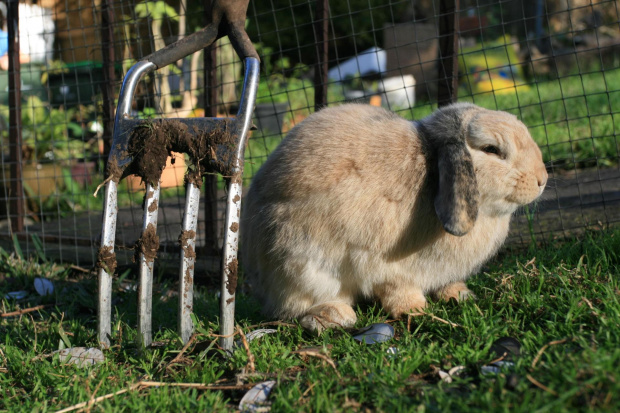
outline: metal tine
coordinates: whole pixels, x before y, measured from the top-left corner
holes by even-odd
[[[142,76],[156,68],[152,62],[139,62],[132,66],[123,80],[115,119],[114,134],[114,143],[120,142],[125,143],[120,135],[121,131],[119,126],[122,120],[128,116],[131,108],[132,98],[138,83]],[[101,347],[106,348],[110,347],[111,326],[112,282],[112,275],[103,266],[99,269],[98,280],[99,287],[98,296],[98,336]],[[111,261],[115,262],[114,246],[117,218],[117,182],[111,180],[106,183],[104,207],[102,225],[102,232],[100,254],[109,255]],[[114,144],[110,156],[118,156],[121,144]]]
[[[98,337],[100,344],[103,348],[109,348],[110,344],[111,328],[112,281],[112,274],[102,265],[99,269],[98,279],[99,283],[98,306]],[[103,215],[100,256],[104,251],[112,257],[114,253],[114,246],[117,218],[117,183],[112,180],[105,185],[105,199]]]
[[[154,258],[148,259],[142,251],[139,256],[140,276],[138,296],[138,333],[137,337],[138,345],[142,347],[148,347],[152,342],[152,298],[153,276]],[[149,230],[156,233],[157,227],[160,191],[160,186],[153,187],[151,184],[147,184],[144,206],[143,227],[142,236]]]
[[[240,107],[237,115],[239,132],[239,142],[237,142],[235,158],[236,163],[233,167],[233,177],[230,182],[227,200],[226,209],[221,280],[220,323],[220,346],[225,350],[231,350],[233,345],[235,302],[235,294],[237,285],[238,269],[238,260],[239,226],[241,210],[242,182],[244,154],[254,108],[259,78],[260,64],[256,58],[245,58],[245,79],[240,101]]]
[[[233,345],[235,302],[235,295],[237,283],[237,279],[238,263],[237,258],[241,199],[241,194],[242,190],[241,183],[235,182],[231,182],[228,192],[225,221],[225,230],[223,254],[222,282],[221,287],[220,314],[220,346],[225,350],[231,350]]]
[[[187,182],[186,199],[184,215],[180,240],[181,242],[181,265],[179,275],[179,307],[178,324],[179,334],[185,344],[190,338],[193,331],[193,326],[191,315],[193,308],[193,296],[194,276],[195,260],[196,256],[195,251],[195,242],[199,209],[200,189],[190,182]]]

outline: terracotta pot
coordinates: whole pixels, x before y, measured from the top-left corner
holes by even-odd
[[[72,179],[82,186],[90,185],[93,181],[93,176],[96,174],[95,169],[96,165],[94,161],[88,161],[86,162],[79,162],[72,165],[70,169],[71,173]]]
[[[175,162],[173,165],[169,156],[168,158],[160,180],[161,186],[162,189],[183,186],[186,169],[185,159],[184,154],[174,153]],[[136,175],[131,175],[126,178],[128,189],[132,192],[143,190],[145,187],[140,177]]]

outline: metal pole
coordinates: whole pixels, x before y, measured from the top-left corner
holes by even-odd
[[[317,55],[317,65],[314,78],[315,100],[315,112],[326,106],[328,102],[327,96],[328,86],[328,60],[329,18],[329,11],[328,0],[318,0],[316,4],[315,28]]]
[[[440,5],[439,28],[439,47],[440,51],[438,73],[438,106],[444,106],[457,101],[458,97],[458,59],[459,5],[459,0],[441,0]]]
[[[103,81],[101,88],[103,100],[102,113],[103,111],[104,132],[103,136],[104,150],[103,156],[107,157],[110,151],[113,136],[114,118],[114,87],[115,77],[114,66],[115,60],[114,41],[113,43],[114,35],[113,31],[114,25],[114,13],[109,0],[101,0],[101,37],[102,41]]]
[[[204,197],[205,225],[205,251],[211,255],[219,255],[218,241],[217,210],[218,203],[217,194],[217,177],[214,175],[206,175],[204,179],[205,192]],[[209,48],[205,49],[203,57],[204,61],[204,85],[205,107],[205,117],[216,117],[218,104],[217,95],[217,74],[216,70],[217,64],[217,52],[215,42]],[[205,1],[205,22],[210,21],[209,17],[211,12],[211,0]]]
[[[22,232],[24,228],[24,222],[25,208],[23,195],[22,162],[21,106],[20,50],[19,37],[19,0],[8,0],[7,18],[9,45],[8,53],[9,59],[9,135],[11,184],[10,189],[10,211],[11,227],[13,232]]]

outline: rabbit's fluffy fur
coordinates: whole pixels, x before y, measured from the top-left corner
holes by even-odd
[[[357,321],[353,306],[360,299],[378,299],[385,310],[395,317],[426,305],[425,294],[431,293],[440,298],[460,300],[472,294],[463,282],[495,253],[506,238],[512,213],[520,206],[530,203],[542,193],[547,177],[541,154],[524,124],[511,114],[483,109],[475,105],[459,103],[445,107],[420,121],[408,121],[387,110],[367,105],[349,104],[322,110],[309,117],[292,130],[257,173],[246,198],[242,226],[242,263],[252,287],[268,314],[282,318],[299,318],[305,328],[318,331],[333,326],[351,327]]]

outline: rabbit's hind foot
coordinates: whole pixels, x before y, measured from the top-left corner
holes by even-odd
[[[374,292],[376,297],[380,300],[383,307],[390,315],[397,318],[404,314],[421,310],[426,307],[426,299],[421,289],[414,286],[407,286],[397,283],[385,283],[375,287]]]
[[[469,299],[474,299],[476,298],[473,292],[469,290],[464,282],[453,282],[436,291],[434,295],[436,299],[446,301],[455,300],[459,302]]]
[[[355,312],[349,304],[341,302],[329,302],[316,305],[310,308],[306,311],[306,315],[300,318],[301,325],[308,331],[318,334],[322,333],[325,329],[338,327],[343,328],[349,328],[353,326],[357,320]]]

